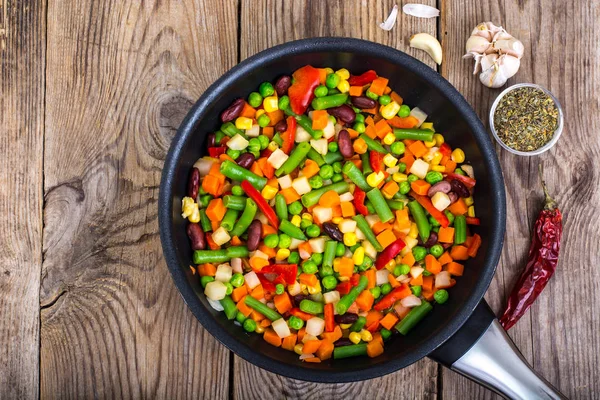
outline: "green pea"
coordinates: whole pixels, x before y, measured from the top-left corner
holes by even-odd
[[[340,242],[338,242],[336,247],[335,256],[337,257],[341,257],[345,255],[346,249],[344,244]]]
[[[302,265],[302,271],[307,274],[315,274],[318,270],[318,268],[315,262],[311,260],[306,260]]]
[[[241,152],[242,151],[230,149],[227,149],[226,154],[231,157],[231,158],[235,160],[240,156]]]
[[[454,172],[454,173],[460,175],[464,175],[462,176],[466,175],[464,171],[460,168],[456,168]]]
[[[226,295],[231,295],[233,291],[233,285],[229,282],[225,282],[224,284],[226,287]]]
[[[330,179],[333,177],[334,173],[333,167],[331,165],[327,165],[327,164],[322,166],[319,172],[319,176],[320,176],[324,179]]]
[[[303,207],[301,202],[300,201],[296,201],[288,205],[288,212],[292,215],[299,215],[302,211]]]
[[[330,142],[328,145],[328,151],[331,152],[337,152],[339,147],[337,143],[335,142]]]
[[[437,290],[434,294],[434,299],[437,303],[442,304],[443,304],[448,300],[449,296],[448,292],[444,289],[439,289],[441,290]]]
[[[402,275],[401,273],[401,269],[400,265],[396,265],[393,270],[393,275],[397,277],[398,276]]]
[[[210,276],[202,276],[200,280],[201,285],[204,289],[205,288],[207,284],[214,281],[215,280],[214,277]]]
[[[309,183],[312,189],[318,189],[322,187],[323,185],[323,178],[317,174],[309,179]]]
[[[368,269],[373,266],[373,261],[369,256],[365,256],[362,264],[360,265],[363,265]]]
[[[380,297],[381,295],[381,288],[377,286],[376,286],[372,288],[371,287],[370,291],[374,298],[376,299]]]
[[[432,232],[433,231],[437,233],[439,233],[440,227],[441,226],[436,226],[432,228]]]
[[[269,248],[276,248],[279,242],[279,236],[276,234],[269,234],[264,238],[264,242],[265,246]]]
[[[380,286],[382,295],[386,295],[390,292],[392,288],[390,283],[386,283]]]
[[[298,330],[302,329],[303,325],[304,325],[304,321],[298,317],[292,315],[288,321],[288,323],[289,327],[293,329]]]
[[[319,271],[319,275],[323,278],[327,277],[328,276],[332,276],[334,273],[333,268],[330,266],[322,266]]]
[[[245,280],[243,275],[240,273],[235,273],[232,277],[230,281],[230,282],[234,287],[238,288],[244,285]]]
[[[413,286],[412,285],[411,290],[416,297],[420,296],[422,292],[422,286]]]
[[[342,174],[340,173],[335,173],[332,177],[331,179],[334,183],[342,181],[344,179]]]
[[[362,110],[356,107],[352,106],[351,107],[355,113],[356,114],[360,113],[361,111]],[[351,104],[350,98],[349,97],[346,103],[348,104]]]
[[[238,311],[235,318],[238,323],[243,324],[246,319],[246,318],[243,313],[242,313]]]
[[[240,185],[233,185],[231,189],[232,194],[236,196],[243,196],[244,194],[244,192]]]
[[[321,264],[323,260],[323,254],[321,253],[313,253],[310,258],[313,261],[317,264],[317,266],[321,265]]]
[[[426,174],[425,181],[432,185],[439,182],[443,180],[443,176],[441,172],[435,171],[430,171]]]
[[[313,224],[312,220],[307,219],[303,218],[301,221],[300,226],[301,229],[306,230],[309,226]]]
[[[263,98],[266,97],[273,95],[275,92],[275,90],[273,86],[270,82],[264,82],[259,86],[259,90],[260,94]]]
[[[438,258],[443,254],[444,250],[443,246],[439,244],[434,244],[430,249],[430,254],[437,258]]]
[[[407,194],[410,192],[411,188],[410,184],[408,181],[404,181],[403,183],[402,181],[399,187],[399,192],[402,194]]]
[[[248,151],[260,151],[261,149],[261,144],[259,139],[257,138],[251,138],[249,141],[248,148],[247,146]]]
[[[425,270],[422,272],[423,276],[430,276],[432,275],[431,272],[430,272],[426,270]]]
[[[379,96],[378,95],[374,93],[369,90],[366,91],[366,96],[371,99],[374,100],[378,100]]]
[[[360,113],[360,109],[358,114],[357,112],[355,119],[355,122],[360,122],[364,123],[365,122],[365,118],[363,114]]]
[[[391,146],[391,150],[393,154],[400,155],[404,154],[405,150],[405,145],[404,143],[400,141],[395,141]]]
[[[279,99],[278,104],[278,108],[281,110],[286,110],[288,107],[289,109],[290,101],[289,96],[285,95],[280,98]]]
[[[402,162],[400,162],[397,166],[399,170],[400,173],[404,173],[405,172],[407,167],[406,163]]]
[[[446,211],[444,212],[449,221],[449,226],[453,225],[454,220],[455,218],[453,214],[448,210],[444,210]]]
[[[333,73],[326,75],[326,80],[325,85],[330,89],[335,89],[339,84],[341,79],[340,76],[334,73]]]
[[[410,272],[410,266],[402,263],[397,266],[398,269],[399,267],[399,275],[408,275]]]
[[[400,117],[404,118],[409,116],[411,111],[410,107],[404,104],[404,105],[401,106],[397,114]]]
[[[333,166],[333,169],[334,173],[341,173],[342,171],[342,166],[341,162],[337,161],[338,162],[334,162],[332,166]]]
[[[359,133],[360,134],[365,132],[366,128],[365,124],[362,122],[355,122],[354,126],[353,124],[353,129]]]
[[[282,284],[280,283],[276,285],[276,294],[279,295],[283,294],[285,291],[285,286]]]
[[[279,248],[284,249],[288,249],[291,244],[291,237],[288,235],[283,233],[279,235],[279,245],[278,243]]]
[[[390,330],[383,328],[380,331],[381,336],[384,341],[388,340],[391,337],[392,333]]]
[[[330,275],[328,276],[327,276],[322,279],[322,283],[323,287],[327,290],[332,290],[336,288],[337,284],[337,280],[334,276]]]
[[[427,254],[427,250],[424,247],[420,246],[414,246],[412,250],[413,257],[415,258],[415,261],[420,261],[424,259]]]
[[[262,128],[267,127],[270,123],[271,121],[268,115],[266,113],[260,115],[257,120],[258,125]]]
[[[317,97],[322,97],[327,96],[328,90],[327,86],[321,85],[314,89],[314,95]]]
[[[432,225],[434,227],[440,226],[440,224],[433,216],[429,216],[428,221],[429,219],[430,225]]]
[[[291,264],[298,264],[299,260],[300,262],[300,257],[298,252],[291,252],[289,257],[288,255],[288,262]]]
[[[260,135],[256,138],[259,140],[260,144],[260,149],[263,150],[267,148],[269,144],[270,140],[267,136],[263,135]]]
[[[407,180],[410,183],[414,182],[420,179],[419,178],[418,176],[413,174],[409,174]]]
[[[312,224],[306,228],[306,235],[309,237],[314,238],[319,236],[321,232],[319,226],[315,224]]]
[[[391,101],[391,97],[388,95],[381,95],[378,100],[380,104],[384,106],[390,103]]]
[[[243,329],[248,332],[254,332],[257,326],[256,322],[250,318],[247,318],[243,323]]]
[[[263,101],[263,98],[260,93],[256,92],[251,92],[248,98],[248,102],[252,107],[256,108],[260,107]]]

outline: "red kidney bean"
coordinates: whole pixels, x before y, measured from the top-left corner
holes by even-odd
[[[334,117],[338,118],[345,123],[350,123],[355,122],[356,114],[352,108],[346,104],[336,107],[330,108],[327,110],[329,114],[334,116]]]
[[[455,203],[458,199],[458,195],[457,194],[453,192],[449,192],[448,195],[450,199],[451,204]]]
[[[247,247],[249,251],[254,251],[257,249],[261,239],[262,233],[262,223],[256,219],[250,225],[248,229]]]
[[[236,163],[240,166],[247,169],[250,169],[255,160],[255,158],[253,154],[249,153],[243,153],[236,159]]]
[[[334,347],[339,347],[351,345],[354,344],[347,338],[341,338],[335,342],[334,343]]]
[[[370,109],[376,107],[377,103],[373,100],[367,97],[363,96],[358,96],[356,97],[351,97],[351,103],[356,107],[360,109]]]
[[[436,232],[432,231],[431,231],[428,239],[423,245],[424,247],[429,248],[436,244],[438,240],[438,236]]]
[[[274,129],[278,132],[285,132],[287,129],[287,123],[285,119],[284,119],[280,121],[274,126]]]
[[[191,242],[192,250],[201,250],[205,249],[206,245],[204,233],[202,229],[198,223],[190,223],[187,227],[187,234]]]
[[[343,241],[343,235],[337,226],[331,222],[324,222],[322,225],[323,229],[328,236],[332,239],[341,242]]]
[[[294,296],[293,295],[293,300],[297,308],[298,307],[299,307],[300,302],[305,299],[308,299],[308,296],[303,294],[299,294]]]
[[[192,170],[189,179],[187,188],[187,192],[188,196],[192,198],[195,202],[198,195],[200,183],[200,171],[196,168],[192,168]]]
[[[335,315],[334,318],[337,323],[341,324],[345,324],[354,323],[358,319],[358,315],[353,313],[346,313],[342,315]]]
[[[454,179],[450,182],[452,190],[452,191],[456,193],[458,196],[463,197],[465,198],[470,196],[470,193],[467,187],[460,181],[456,179]]]
[[[286,94],[288,89],[291,85],[291,79],[289,76],[285,75],[279,78],[276,82],[274,86],[277,93],[280,97]]]
[[[207,138],[208,146],[209,147],[215,147],[217,146],[216,141],[216,137],[215,133],[210,133]]]
[[[450,192],[452,188],[449,182],[445,181],[441,181],[434,184],[434,185],[429,188],[427,195],[431,197],[438,192],[448,193]]]
[[[347,130],[344,129],[339,132],[338,137],[338,147],[340,152],[344,158],[349,158],[353,156],[354,152],[352,144],[349,133]]]
[[[226,109],[221,113],[220,117],[222,122],[224,123],[232,121],[238,117],[241,113],[244,107],[245,103],[244,99],[238,98]]]

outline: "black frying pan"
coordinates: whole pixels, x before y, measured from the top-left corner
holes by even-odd
[[[361,40],[344,38],[322,38],[295,41],[266,50],[246,60],[233,68],[209,87],[189,112],[173,141],[164,166],[159,196],[159,223],[164,255],[176,285],[193,313],[207,330],[227,347],[246,360],[264,369],[293,378],[321,382],[344,382],[375,378],[407,366],[424,357],[428,356],[510,397],[521,397],[558,396],[548,384],[532,372],[497,323],[494,316],[482,299],[492,279],[501,251],[505,229],[506,208],[503,178],[493,145],[484,127],[471,107],[454,87],[429,67],[408,55],[389,47]],[[219,115],[236,97],[245,97],[263,81],[271,81],[306,64],[320,67],[345,68],[356,74],[372,68],[390,80],[390,84],[411,107],[417,106],[426,112],[438,131],[442,132],[451,146],[462,148],[475,171],[478,184],[474,196],[481,225],[476,230],[483,239],[477,257],[466,262],[464,274],[450,292],[450,299],[446,304],[435,306],[433,311],[406,336],[397,335],[385,344],[385,354],[373,359],[367,357],[341,361],[330,360],[317,364],[300,362],[297,354],[268,345],[259,335],[247,333],[210,307],[203,294],[198,278],[191,274],[192,254],[186,233],[186,223],[181,217],[181,198],[185,196],[188,174],[194,162],[206,152],[205,136],[220,126]]]

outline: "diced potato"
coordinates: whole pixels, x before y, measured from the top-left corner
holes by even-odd
[[[315,253],[323,253],[325,248],[325,239],[324,237],[320,237],[318,238],[314,238],[309,240],[309,243],[314,254]]]
[[[411,167],[410,172],[411,173],[417,176],[421,179],[425,178],[429,168],[429,164],[421,159],[416,159],[418,160],[415,160]]]
[[[249,137],[258,137],[260,134],[260,129],[259,125],[255,124],[254,124],[251,129],[245,131],[246,136]]]
[[[291,332],[284,318],[281,318],[277,320],[272,322],[271,325],[276,334],[281,338],[285,338],[291,335]]]
[[[233,150],[243,150],[249,145],[249,141],[247,140],[239,134],[234,135],[231,139],[227,141],[226,146]]]
[[[338,291],[334,290],[334,291],[327,292],[323,294],[323,298],[325,303],[327,304],[331,303],[335,303],[341,299],[340,294]]]
[[[442,192],[437,192],[431,199],[432,203],[437,210],[442,211],[446,209],[451,203],[451,201],[448,195]]]
[[[313,139],[309,141],[312,147],[316,151],[320,154],[323,155],[327,154],[328,150],[328,143],[327,139],[323,138],[316,140]]]
[[[351,219],[344,219],[338,226],[339,230],[343,233],[352,232],[356,232],[357,222]]]
[[[276,149],[269,157],[267,160],[268,163],[276,169],[280,168],[285,162],[289,157],[288,155],[284,153],[281,149]]]
[[[292,185],[292,179],[290,175],[285,175],[283,176],[277,179],[277,180],[282,190],[283,189],[287,189],[291,187]]]
[[[228,282],[231,280],[233,268],[227,264],[222,264],[217,267],[217,270],[215,276],[215,280],[223,282]]]
[[[316,337],[317,337],[323,333],[325,326],[325,322],[323,319],[316,317],[312,317],[314,318],[309,319],[306,324],[306,334],[308,335],[312,335]]]
[[[336,132],[335,127],[335,125],[331,122],[333,121],[328,121],[328,122],[327,126],[323,129],[323,136],[325,139],[329,139],[334,136]]]
[[[228,242],[231,238],[227,231],[222,227],[219,227],[218,229],[213,232],[212,237],[213,241],[218,245],[220,246]]]
[[[309,142],[312,138],[312,137],[305,129],[298,125],[296,130],[295,141],[297,143],[305,142]]]
[[[317,222],[322,224],[323,223],[331,220],[332,218],[333,211],[331,208],[327,207],[318,206],[313,208],[313,215]]]
[[[245,282],[251,290],[260,285],[260,281],[258,277],[254,271],[252,271],[244,275],[244,278]]]
[[[301,178],[297,178],[292,181],[292,186],[297,193],[301,196],[311,191],[312,189],[307,178],[305,177],[299,177]]]
[[[209,299],[217,301],[225,298],[227,289],[224,283],[220,281],[215,280],[207,284],[205,288],[204,293]]]

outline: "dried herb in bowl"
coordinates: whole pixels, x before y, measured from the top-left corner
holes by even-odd
[[[513,149],[524,152],[535,151],[549,142],[554,135],[559,123],[559,111],[553,99],[541,89],[533,87],[520,87],[506,93],[500,100],[494,112],[493,121],[498,138],[507,146]]]

